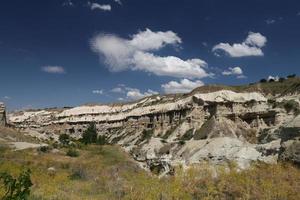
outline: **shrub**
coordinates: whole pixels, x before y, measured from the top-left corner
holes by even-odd
[[[85,144],[89,144],[96,143],[97,141],[97,131],[95,123],[91,123],[87,129],[87,130],[84,131],[82,135],[81,141]]]
[[[153,135],[154,134],[154,130],[153,129],[147,130],[144,129],[141,136],[137,142],[137,144],[142,142],[146,140],[147,141],[149,141]]]
[[[79,152],[77,150],[73,149],[68,149],[67,153],[66,154],[67,156],[72,157],[78,157],[79,156]]]
[[[107,144],[107,140],[105,136],[104,135],[100,135],[99,137],[98,135],[97,142],[95,142],[99,145],[103,145]]]
[[[201,128],[196,130],[194,135],[194,139],[197,140],[207,139],[209,131],[214,127],[214,122],[213,118],[211,118],[202,125]]]
[[[69,144],[70,142],[70,136],[67,134],[61,134],[59,137],[59,139],[60,143],[64,145],[65,146]]]
[[[295,78],[296,76],[296,74],[292,74],[287,76],[288,80],[290,78]]]
[[[44,153],[48,153],[50,151],[50,147],[48,146],[42,146],[38,148],[38,151]]]
[[[261,78],[260,83],[266,83],[268,81],[266,79],[262,79]]]
[[[177,143],[180,145],[184,145],[185,143],[185,141],[183,140],[181,140]]]
[[[13,176],[5,172],[1,173],[0,174],[0,181],[2,181],[6,192],[2,200],[27,200],[30,194],[30,187],[33,185],[30,177],[31,172],[29,169],[27,170],[22,171],[18,178],[13,178]]]
[[[181,140],[189,140],[193,138],[194,129],[193,128],[188,130],[187,130],[185,134],[179,139]]]
[[[283,107],[284,105],[285,110],[289,113],[289,112],[294,111],[295,113],[299,112],[299,103],[293,100],[287,100],[289,101],[285,101]]]
[[[171,127],[170,129],[166,131],[166,133],[161,137],[164,139],[168,139],[169,136],[174,132],[177,127]]]
[[[87,177],[87,176],[86,172],[82,166],[77,167],[79,168],[72,169],[72,174],[71,172],[70,179],[73,180],[79,180],[86,179]]]

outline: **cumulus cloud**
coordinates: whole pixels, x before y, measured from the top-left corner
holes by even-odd
[[[205,70],[207,63],[199,58],[184,60],[174,56],[161,57],[153,54],[154,51],[158,51],[167,45],[179,46],[182,42],[181,38],[177,36],[177,34],[171,31],[161,32],[162,31],[154,32],[147,28],[145,31],[141,31],[131,36],[130,39],[125,39],[115,35],[101,34],[95,37],[91,41],[91,46],[92,50],[104,58],[105,62],[111,71],[136,70],[148,72],[160,76],[169,76],[183,78],[187,77],[192,78],[200,78],[208,76]]]
[[[249,32],[248,37],[241,43],[235,43],[231,45],[232,44],[226,43],[220,43],[214,46],[212,50],[217,56],[218,54],[219,56],[218,51],[223,51],[232,57],[254,56],[263,56],[264,54],[261,48],[264,47],[267,41],[266,37],[259,33]]]
[[[167,82],[169,83],[164,84],[161,86],[163,89],[165,93],[187,93],[194,89],[195,88],[204,85],[204,84],[201,80],[191,81],[187,79],[183,79],[179,82],[173,81]]]
[[[63,67],[59,66],[44,66],[40,69],[43,71],[47,73],[58,74],[62,74],[66,73],[65,69]]]
[[[111,92],[116,93],[124,93],[124,89],[120,87],[115,87],[117,88],[113,88],[111,91]]]
[[[103,5],[96,3],[90,3],[89,1],[88,5],[90,6],[91,10],[96,10],[97,9],[105,11],[111,11],[111,5],[107,4],[103,4]]]
[[[123,5],[122,4],[121,0],[114,0],[114,2],[118,3],[119,5]]]
[[[230,68],[232,67],[228,68],[228,70],[223,71],[222,74],[225,75],[239,75],[243,74],[243,72],[241,68],[239,67]]]
[[[268,24],[268,25],[273,24],[277,21],[273,19],[268,19],[264,21]]]
[[[126,96],[120,97],[118,99],[119,101],[128,100],[135,100],[143,98],[147,96],[151,96],[152,95],[157,94],[159,93],[153,90],[149,89],[144,92],[143,93],[140,89],[129,87],[127,87],[127,86],[123,84],[119,84],[118,86],[110,90],[110,92],[114,93],[123,94]]]
[[[239,67],[232,67],[234,68],[229,67],[228,70],[223,71],[222,74],[226,76],[233,75],[234,75],[238,78],[240,79],[242,78],[246,78],[246,77],[243,73],[242,69]]]
[[[4,96],[3,99],[6,100],[10,100],[12,98],[8,96]]]
[[[62,6],[70,7],[74,6],[74,4],[71,0],[67,0],[63,2]]]
[[[105,92],[102,90],[93,90],[92,93],[95,94],[101,94],[101,95]]]
[[[127,98],[131,100],[135,100],[143,98],[147,96],[152,96],[150,95],[158,94],[158,92],[154,91],[150,89],[149,88],[146,92],[142,92],[138,89],[134,88],[127,88],[128,90],[126,96]]]

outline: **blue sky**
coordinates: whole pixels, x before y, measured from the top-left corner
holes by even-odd
[[[26,108],[73,106],[91,102],[103,103],[121,101],[127,101],[158,93],[185,92],[199,85],[216,83],[233,85],[250,83],[269,76],[285,76],[293,73],[300,74],[300,1],[294,0],[226,0],[181,0],[99,0],[95,1],[75,0],[43,0],[10,0],[0,2],[0,101],[4,101],[10,110]]]

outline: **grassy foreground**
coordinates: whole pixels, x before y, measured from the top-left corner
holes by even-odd
[[[142,199],[150,200],[155,199],[167,200],[192,199],[294,199],[300,199],[300,170],[288,164],[269,165],[263,164],[254,164],[252,168],[238,173],[233,166],[230,172],[225,172],[220,168],[218,177],[213,178],[213,174],[209,167],[205,165],[194,167],[184,172],[179,167],[176,171],[176,175],[172,177],[161,178],[161,179],[142,170],[117,146],[102,146],[90,145],[81,147],[78,151],[79,157],[70,157],[66,155],[68,149],[62,149],[58,152],[48,152],[44,153],[36,150],[13,151],[4,147],[0,147],[0,172],[6,171],[16,176],[25,168],[30,168],[32,172],[31,178],[33,183],[30,199],[35,200],[60,200],[123,199],[137,200]],[[4,189],[0,182],[0,200],[4,193]]]

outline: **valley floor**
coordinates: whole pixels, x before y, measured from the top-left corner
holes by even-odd
[[[138,200],[142,199],[149,200],[164,199],[162,200],[187,199],[294,199],[300,199],[300,170],[292,165],[286,164],[269,165],[260,163],[253,164],[251,168],[240,172],[236,170],[233,163],[230,170],[220,167],[218,170],[218,177],[207,164],[195,166],[185,171],[179,168],[177,168],[174,176],[159,178],[155,175],[151,174],[140,169],[136,163],[124,152],[117,146],[80,145],[76,147],[77,157],[66,156],[68,148],[46,149],[30,149],[15,151],[9,148],[4,145],[0,145],[0,172],[6,171],[16,176],[25,168],[29,168],[32,172],[31,177],[33,183],[30,199],[35,200],[92,200],[123,199]],[[0,182],[0,199],[4,194],[4,189]]]

